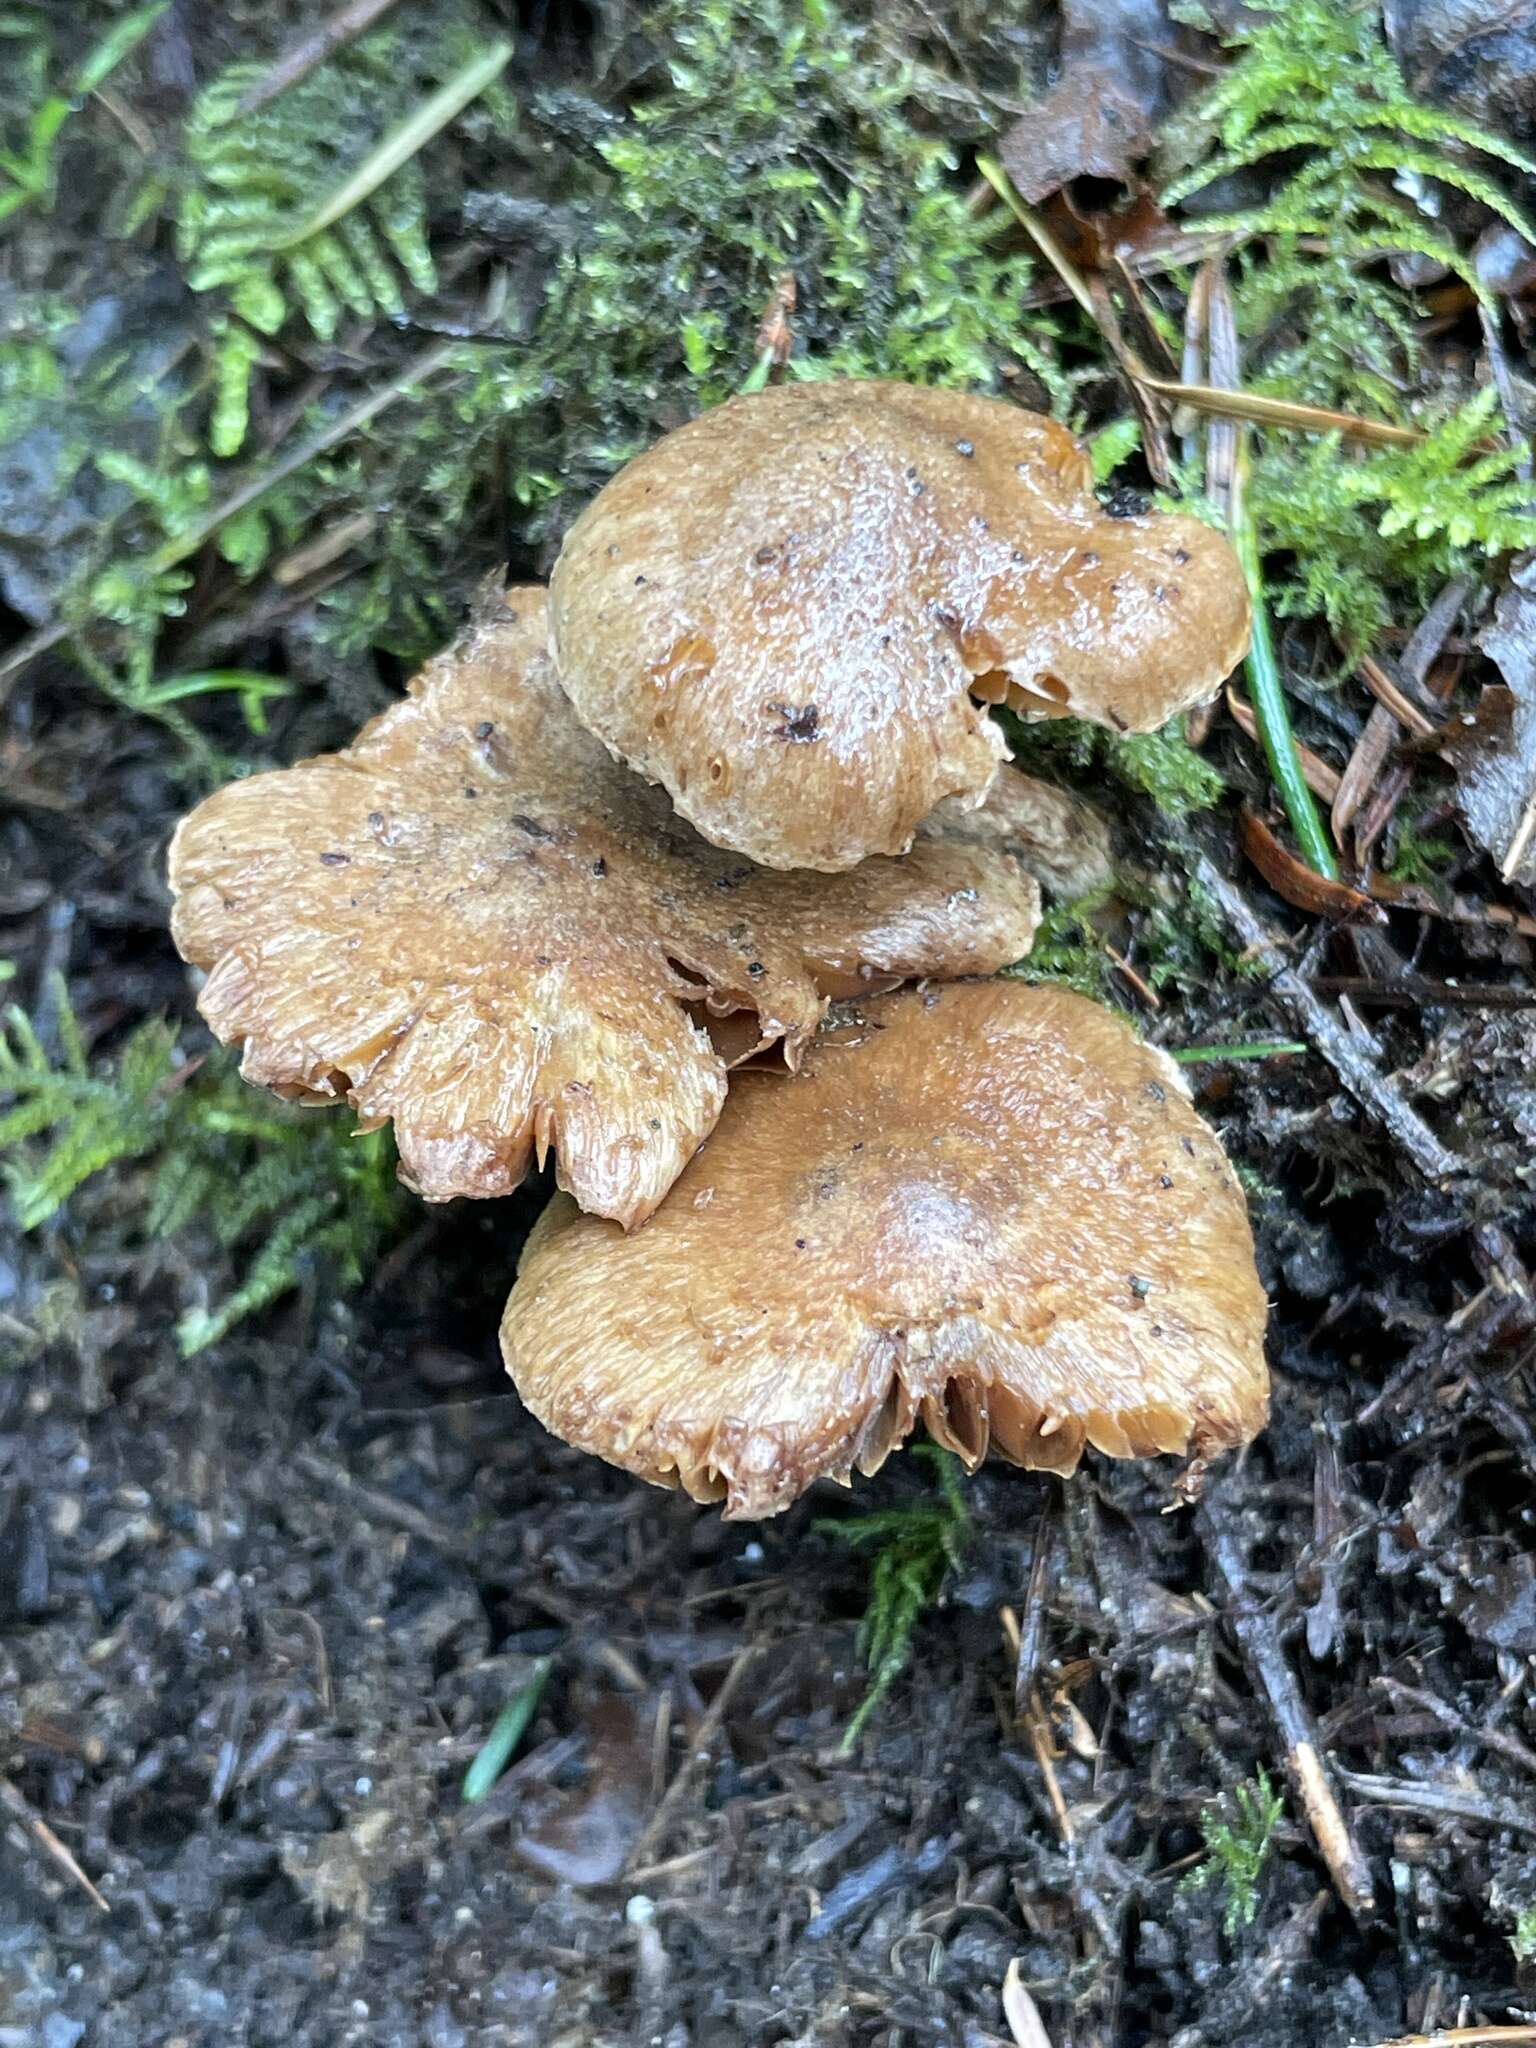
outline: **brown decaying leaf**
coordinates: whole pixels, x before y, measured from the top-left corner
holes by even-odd
[[[1172,21],[1162,0],[1065,0],[1062,17],[1059,77],[1002,138],[998,153],[1022,195],[1035,203],[1083,175],[1123,182],[1136,162],[1148,154],[1159,128],[1182,92],[1200,83],[1200,71],[1168,61],[1171,53],[1192,39]]]
[[[778,1514],[816,1479],[874,1471],[919,1422],[972,1467],[991,1449],[1022,1465],[1070,1472],[1088,1443],[1112,1456],[1213,1452],[1248,1440],[1266,1418],[1265,1297],[1256,1273],[1244,1198],[1213,1134],[1190,1104],[1179,1069],[1106,1008],[1056,989],[995,980],[878,997],[817,1038],[796,1078],[749,1070],[736,1075],[717,1130],[650,1222],[629,1236],[557,1196],[531,1235],[501,1329],[504,1356],[525,1403],[554,1433],[655,1483],[678,1486],[742,1519]]]
[[[1484,688],[1476,708],[1444,742],[1441,751],[1456,773],[1458,802],[1468,833],[1493,857],[1505,880],[1536,887],[1536,641],[1536,557],[1524,557],[1512,568],[1509,586],[1498,599],[1493,622],[1481,633],[1480,646],[1499,669],[1504,682]]]
[[[1311,913],[1359,922],[1385,923],[1385,913],[1362,891],[1319,874],[1285,847],[1260,816],[1245,806],[1239,817],[1239,838],[1245,855],[1274,890],[1288,903]]]
[[[475,624],[345,751],[227,786],[182,821],[170,853],[174,937],[186,958],[209,971],[199,1005],[218,1037],[243,1042],[246,1077],[307,1101],[351,1100],[367,1127],[393,1120],[404,1179],[428,1199],[505,1194],[553,1146],[561,1181],[583,1205],[631,1226],[651,1211],[714,1123],[725,1093],[725,1067],[704,1026],[710,1015],[750,1017],[753,1047],[780,1041],[793,1065],[830,998],[912,977],[988,973],[1028,952],[1039,908],[1029,848],[1046,845],[1061,814],[1010,768],[980,812],[926,829],[911,853],[835,877],[767,872],[704,842],[579,726],[547,660],[545,592],[528,588],[492,598]]]

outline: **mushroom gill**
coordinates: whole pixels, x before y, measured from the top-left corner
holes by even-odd
[[[505,1194],[553,1147],[561,1182],[583,1206],[631,1227],[654,1209],[721,1111],[726,1067],[705,1026],[714,1017],[746,1022],[743,1051],[780,1041],[793,1065],[831,997],[912,977],[985,973],[1028,952],[1039,909],[1028,849],[1039,840],[1033,785],[1018,777],[952,841],[938,822],[905,860],[880,860],[839,878],[766,872],[701,840],[655,789],[628,775],[578,723],[547,659],[546,593],[535,587],[492,596],[468,631],[343,751],[228,785],[181,822],[169,856],[177,946],[208,975],[199,1006],[217,1037],[243,1043],[245,1076],[305,1101],[351,1100],[367,1127],[393,1120],[404,1180],[428,1199]]]
[[[1086,1444],[1117,1458],[1175,1452],[1202,1458],[1253,1437],[1266,1417],[1265,1314],[1243,1196],[1217,1140],[1190,1105],[1176,1067],[1103,1007],[1057,990],[999,981],[880,996],[815,1041],[796,1077],[740,1072],[717,1127],[655,1217],[629,1237],[557,1196],[531,1234],[501,1328],[504,1357],[527,1407],[556,1434],[649,1480],[725,1502],[728,1516],[754,1518],[782,1511],[816,1478],[873,1472],[919,1421],[973,1467],[990,1447],[1017,1464],[1070,1472]]]
[[[1250,610],[1240,567],[1225,539],[1190,516],[1109,517],[1096,501],[1088,456],[1056,422],[985,397],[873,380],[796,383],[733,399],[668,435],[615,476],[570,530],[551,578],[552,646],[581,721],[644,776],[661,783],[705,837],[768,866],[842,870],[875,853],[899,853],[942,798],[982,800],[1005,750],[980,701],[1005,703],[1029,719],[1071,715],[1125,731],[1149,731],[1213,692],[1246,650]]]

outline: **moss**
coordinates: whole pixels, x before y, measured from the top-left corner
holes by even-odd
[[[1200,1823],[1207,1853],[1205,1860],[1181,1882],[1185,1893],[1214,1889],[1221,1898],[1224,1930],[1230,1940],[1252,1925],[1257,1915],[1260,1881],[1269,1856],[1274,1831],[1284,1812],[1284,1800],[1260,1765],[1252,1783],[1240,1783],[1215,1806],[1203,1810]]]
[[[842,1748],[851,1750],[864,1726],[911,1661],[916,1630],[924,1615],[936,1604],[947,1576],[959,1563],[972,1529],[956,1457],[933,1444],[919,1444],[908,1455],[913,1462],[923,1460],[932,1468],[936,1488],[930,1496],[890,1510],[864,1513],[848,1520],[819,1522],[815,1527],[835,1540],[870,1555],[868,1602],[859,1632],[859,1651],[870,1676],[865,1696],[846,1729]]]
[[[1109,901],[1112,891],[1105,889],[1048,910],[1041,919],[1029,956],[1003,971],[1011,978],[1039,985],[1054,985],[1100,1001],[1110,993],[1112,966],[1093,918]]]
[[[220,549],[240,578],[259,577],[278,548],[376,511],[366,564],[322,604],[322,630],[345,656],[379,647],[414,662],[438,644],[478,579],[501,558],[535,574],[574,513],[629,454],[741,384],[753,362],[757,324],[783,272],[794,275],[794,375],[880,374],[987,389],[1012,369],[1064,411],[1075,385],[1059,366],[1051,316],[1018,311],[1031,268],[1001,220],[974,219],[965,204],[964,144],[992,126],[993,103],[876,9],[806,0],[667,0],[631,46],[650,58],[621,109],[535,84],[511,69],[393,177],[316,239],[292,237],[494,28],[480,0],[453,0],[429,11],[403,11],[253,116],[239,109],[255,70],[245,63],[213,76],[134,219],[145,239],[173,227],[185,278],[202,302],[201,363],[157,400],[163,429],[153,449],[114,421],[81,436],[81,466],[133,459],[59,608],[81,628],[108,621],[95,646],[124,703],[145,702],[160,626],[184,601],[185,576],[142,577],[139,566],[238,482],[218,461],[249,442],[250,408],[283,399],[292,360],[363,330],[374,383],[389,374],[389,324],[473,333],[443,372],[229,525]],[[490,221],[489,298],[444,287],[444,242],[475,208]],[[1006,52],[1027,47],[1029,8],[1020,0],[984,23],[989,80],[1016,94]],[[355,356],[321,356],[329,389],[289,433],[321,430],[359,391]],[[55,336],[31,329],[11,377],[70,382]],[[520,206],[519,227],[497,242],[496,205]]]
[[[1244,355],[1243,384],[1290,400],[1365,414],[1435,429],[1422,449],[1376,449],[1274,431],[1260,437],[1250,500],[1262,552],[1280,559],[1265,571],[1271,608],[1281,616],[1324,624],[1351,667],[1390,624],[1422,608],[1439,582],[1477,566],[1477,554],[1530,547],[1536,540],[1511,452],[1468,459],[1495,426],[1496,393],[1450,393],[1428,409],[1418,402],[1423,308],[1382,266],[1386,250],[1415,254],[1483,291],[1470,260],[1437,223],[1445,208],[1425,196],[1445,187],[1530,234],[1533,229],[1509,192],[1510,174],[1534,168],[1507,142],[1455,113],[1415,100],[1385,39],[1377,7],[1324,0],[1255,0],[1231,32],[1232,63],[1165,140],[1164,157],[1185,164],[1163,195],[1170,205],[1236,174],[1262,195],[1239,211],[1202,215],[1202,230],[1231,232],[1238,248],[1227,270]]]
[[[1008,737],[1013,758],[1031,772],[1102,786],[1105,775],[1151,802],[1162,815],[1175,820],[1212,807],[1220,798],[1225,786],[1218,771],[1185,741],[1180,719],[1153,733],[1118,735],[1098,726],[1075,720],[1047,720],[1031,724],[1003,711],[997,715]]]
[[[342,1122],[257,1097],[238,1077],[233,1058],[219,1051],[198,1066],[182,1059],[175,1028],[156,1018],[138,1024],[110,1062],[91,1062],[61,980],[51,992],[60,1052],[52,1058],[25,1013],[13,1006],[0,1021],[0,1165],[17,1225],[26,1231],[46,1224],[97,1176],[119,1174],[132,1236],[145,1244],[197,1229],[234,1260],[235,1277],[223,1300],[186,1311],[177,1328],[183,1353],[196,1352],[292,1288],[319,1264],[340,1290],[358,1286],[405,1211],[387,1133],[355,1135]]]

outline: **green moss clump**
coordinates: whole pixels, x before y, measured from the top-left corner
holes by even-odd
[[[1260,1881],[1270,1853],[1274,1832],[1284,1812],[1284,1801],[1260,1765],[1252,1783],[1241,1782],[1215,1806],[1203,1810],[1200,1823],[1207,1853],[1205,1859],[1181,1882],[1184,1892],[1215,1890],[1222,1903],[1223,1929],[1230,1940],[1252,1925],[1257,1915]]]
[[[1226,787],[1218,771],[1186,743],[1180,719],[1153,733],[1120,735],[1081,720],[1053,719],[1030,724],[1005,711],[996,714],[1008,735],[1013,757],[1023,768],[1050,778],[1101,783],[1106,774],[1125,788],[1149,799],[1163,816],[1175,820],[1215,806]]]
[[[1112,892],[1106,889],[1049,909],[1040,920],[1030,954],[1004,971],[1008,977],[1039,985],[1044,984],[1062,987],[1095,1000],[1104,1000],[1111,991],[1112,966],[1093,920],[1095,913],[1104,907]]]
[[[859,1651],[869,1673],[869,1686],[844,1735],[843,1750],[851,1750],[866,1723],[911,1661],[916,1626],[939,1598],[945,1579],[959,1563],[972,1528],[957,1458],[934,1444],[918,1444],[909,1455],[913,1460],[924,1459],[933,1469],[937,1489],[930,1497],[890,1510],[866,1513],[847,1520],[817,1522],[816,1529],[839,1542],[870,1555],[869,1596],[859,1633]]]
[[[939,85],[897,54],[872,20],[820,0],[707,0],[703,7],[670,0],[646,24],[665,54],[665,79],[635,99],[625,122],[597,139],[575,207],[570,247],[561,255],[530,348],[541,375],[524,363],[488,375],[516,412],[539,428],[513,471],[513,495],[529,507],[533,532],[547,531],[573,492],[582,497],[662,429],[731,394],[751,371],[758,320],[786,270],[796,282],[794,375],[881,375],[924,383],[993,387],[1004,364],[1024,360],[1063,404],[1071,389],[1055,362],[1051,322],[1021,320],[1018,302],[1032,272],[1024,255],[1000,251],[1008,222],[967,212],[954,149],[923,126],[923,101]],[[946,105],[944,133],[966,126],[966,106]]]
[[[26,1231],[48,1222],[98,1175],[132,1176],[124,1206],[134,1238],[148,1244],[196,1227],[233,1259],[236,1277],[222,1301],[189,1309],[178,1322],[182,1353],[198,1351],[300,1283],[305,1273],[323,1265],[342,1292],[358,1286],[404,1215],[405,1197],[393,1175],[394,1155],[386,1132],[356,1135],[341,1122],[255,1095],[239,1078],[232,1057],[220,1052],[192,1068],[179,1055],[175,1027],[155,1018],[139,1024],[110,1063],[91,1062],[61,979],[51,992],[60,1044],[53,1059],[26,1014],[14,1006],[0,1020],[0,1168],[17,1224]]]

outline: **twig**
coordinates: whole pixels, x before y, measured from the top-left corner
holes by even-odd
[[[1203,854],[1196,854],[1192,864],[1194,879],[1218,905],[1232,930],[1269,979],[1270,988],[1286,1005],[1303,1031],[1330,1064],[1346,1088],[1379,1120],[1421,1173],[1432,1182],[1445,1182],[1466,1169],[1463,1159],[1443,1145],[1377,1065],[1374,1041],[1346,1031],[1300,975],[1290,966],[1240,890]]]
[[[1337,783],[1330,810],[1329,823],[1336,843],[1343,848],[1347,831],[1370,792],[1374,789],[1399,737],[1399,724],[1393,713],[1381,703],[1373,705],[1359,739]]]
[[[1341,778],[1338,770],[1302,742],[1297,741],[1297,753],[1309,787],[1320,800],[1331,805],[1338,794]],[[1226,708],[1239,728],[1252,743],[1260,744],[1258,726],[1252,707],[1229,683],[1222,692]],[[1212,706],[1223,700],[1212,700]]]
[[[1394,1699],[1427,1711],[1445,1727],[1466,1737],[1472,1742],[1496,1751],[1529,1772],[1536,1773],[1536,1755],[1515,1737],[1493,1727],[1478,1727],[1432,1693],[1411,1686],[1382,1673],[1373,1680],[1374,1685]]]
[[[504,37],[494,42],[458,70],[376,146],[350,176],[311,213],[268,242],[273,253],[288,250],[324,231],[370,196],[495,80],[511,59],[514,45]]]
[[[695,1737],[660,1802],[632,1846],[626,1861],[626,1869],[637,1867],[663,1838],[697,1769],[704,1761],[746,1671],[757,1656],[758,1644],[750,1643],[739,1653],[701,1720]]]
[[[304,467],[366,425],[414,387],[434,376],[454,358],[462,345],[456,340],[440,343],[411,360],[387,382],[341,414],[326,427],[282,456],[272,467],[248,479],[206,513],[196,524],[163,545],[146,563],[143,574],[161,574],[195,553],[231,519],[250,507]],[[0,706],[5,703],[15,679],[30,663],[79,630],[83,620],[57,621],[25,638],[0,664]]]
[[[288,48],[247,91],[235,108],[236,119],[256,112],[293,86],[379,20],[398,0],[350,0],[326,23]]]
[[[1432,736],[1439,731],[1444,712],[1441,706],[1441,720],[1428,716],[1393,679],[1379,661],[1366,654],[1359,663],[1359,674],[1379,703],[1396,721],[1420,738]]]
[[[1487,2048],[1513,2048],[1513,2044],[1536,2043],[1536,2025],[1491,2025],[1458,2027],[1438,2030],[1430,2034],[1420,2034],[1398,2037],[1391,2041],[1374,2044],[1374,2048],[1478,2048],[1478,2044],[1487,2044]]]
[[[1376,445],[1418,446],[1428,437],[1421,431],[1323,408],[1272,398],[1261,394],[1173,380],[1155,374],[1127,343],[1121,343],[1121,363],[1127,374],[1156,394],[1213,416],[1316,433],[1333,432]],[[1098,317],[1087,285],[1041,216],[1023,200],[1002,166],[993,158],[979,157],[976,168],[1034,240],[1081,309],[1098,325]]]
[[[1075,1831],[1055,1767],[1042,1703],[1037,1688],[1031,1692],[1025,1718],[1025,1725],[1037,1763],[1043,1778],[1052,1812],[1063,1846],[1070,1851],[1075,1843]]]
[[[1340,1770],[1340,1781],[1360,1799],[1376,1805],[1398,1807],[1443,1818],[1469,1821],[1536,1836],[1536,1808],[1520,1802],[1457,1787]]]
[[[40,1847],[89,1898],[94,1906],[103,1914],[111,1912],[109,1903],[83,1871],[72,1854],[9,1779],[0,1777],[0,1803],[29,1832]]]
[[[1012,1630],[1015,1659],[1014,1708],[1016,1719],[1022,1720],[1037,1679],[1043,1657],[1050,1593],[1055,1581],[1059,1552],[1058,1530],[1059,1502],[1054,1487],[1047,1495],[1037,1523],[1029,1579],[1024,1597],[1022,1621]]]
[[[306,1477],[331,1488],[360,1509],[364,1517],[405,1531],[454,1554],[464,1549],[464,1539],[459,1532],[444,1526],[410,1503],[358,1481],[349,1471],[312,1452],[299,1452],[293,1461]]]
[[[1235,1535],[1208,1500],[1200,1509],[1200,1523],[1209,1553],[1230,1599],[1227,1615],[1246,1661],[1262,1691],[1285,1750],[1285,1764],[1313,1836],[1342,1901],[1356,1918],[1369,1914],[1374,1908],[1374,1889],[1370,1870],[1350,1831],[1317,1746],[1315,1730],[1276,1629],[1253,1601]]]
[[[1419,1010],[1428,1007],[1467,1008],[1515,1011],[1536,1007],[1536,991],[1502,983],[1448,983],[1417,975],[1403,975],[1389,981],[1363,976],[1321,976],[1314,985],[1318,992],[1377,1007]]]

